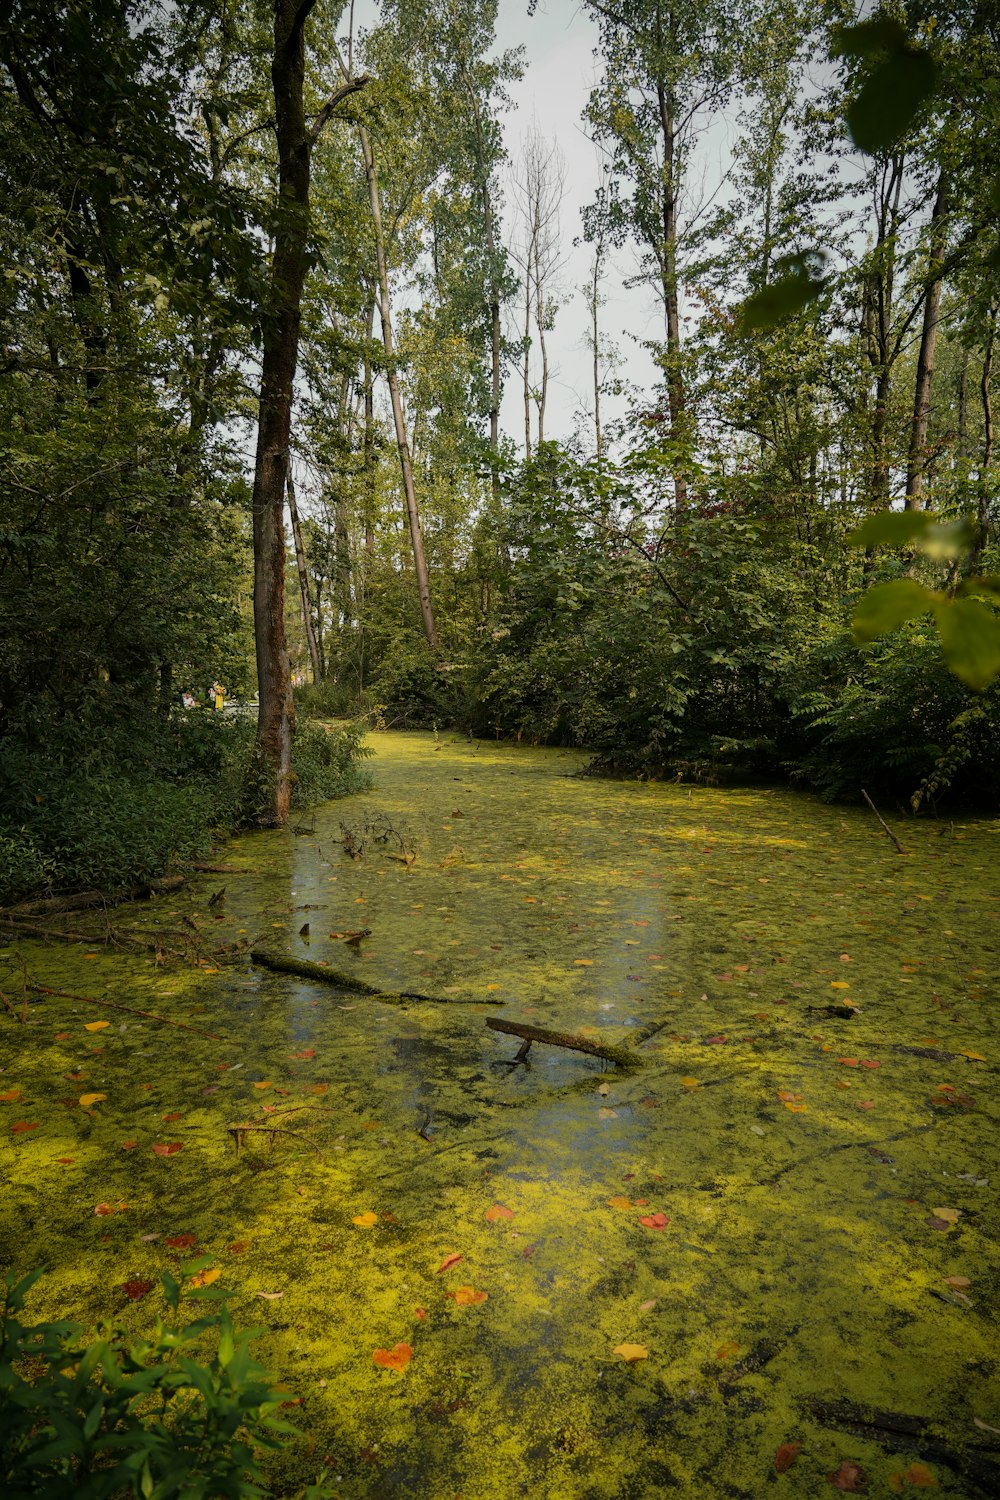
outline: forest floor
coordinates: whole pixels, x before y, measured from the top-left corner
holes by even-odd
[[[321,1471],[340,1495],[453,1499],[796,1496],[930,1489],[971,1500],[1000,1493],[1000,1263],[997,992],[1000,823],[893,821],[909,853],[899,856],[871,815],[789,792],[581,781],[581,755],[419,735],[375,736],[375,791],[323,807],[297,830],[237,838],[223,858],[237,869],[113,914],[118,927],[199,931],[196,964],[107,946],[18,940],[0,951],[0,985],[17,1014],[0,1013],[0,1260],[23,1271],[46,1264],[28,1312],[150,1330],[160,1303],[156,1278],[199,1255],[211,1256],[238,1323],[263,1326],[254,1352],[302,1403],[289,1414],[304,1434],[278,1462],[274,1493],[289,1493]],[[213,946],[248,942],[350,972],[385,991],[415,990],[451,1003],[393,1004],[256,967]],[[644,1067],[628,1074],[578,1053],[535,1045],[524,1064],[510,1066],[517,1040],[487,1030],[488,1015],[635,1045]],[[28,990],[20,1024],[23,974],[45,988],[158,1013],[163,1021]]]

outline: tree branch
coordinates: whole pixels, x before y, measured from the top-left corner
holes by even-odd
[[[347,97],[363,88],[370,80],[370,75],[365,74],[355,78],[350,78],[330,96],[315,119],[309,133],[310,144],[315,144],[318,138],[337,106]]]

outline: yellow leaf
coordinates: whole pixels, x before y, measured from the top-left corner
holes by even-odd
[[[499,991],[501,987],[499,984],[492,983],[486,985],[487,992],[494,992]]]
[[[850,989],[850,983],[843,981],[832,981],[830,987],[842,990]]]
[[[620,1195],[615,1195],[607,1200],[608,1206],[617,1210],[630,1210],[633,1206],[632,1201],[627,1197]]]
[[[353,1217],[351,1222],[359,1227],[370,1228],[374,1226],[378,1221],[378,1216],[376,1213],[369,1211]]]
[[[785,1100],[784,1105],[790,1112],[806,1112],[808,1107],[805,1103],[788,1100]]]
[[[614,1348],[613,1353],[620,1355],[625,1362],[636,1362],[648,1358],[648,1349],[645,1345],[630,1343],[623,1343]]]
[[[948,1207],[941,1208],[933,1208],[932,1212],[934,1216],[948,1223],[953,1224],[957,1222],[961,1215],[961,1211]]]
[[[733,1340],[729,1340],[720,1345],[715,1356],[718,1360],[724,1360],[732,1357],[738,1353],[740,1349],[739,1343]]]
[[[253,1083],[253,1087],[258,1090],[264,1090],[270,1088],[272,1085],[271,1081],[258,1081]]]
[[[577,966],[593,966],[593,959],[576,959],[573,963]]]
[[[98,1092],[96,1093],[89,1093],[81,1095],[78,1102],[82,1107],[87,1108],[94,1104],[106,1099],[108,1095]]]
[[[192,1288],[199,1288],[211,1285],[221,1277],[221,1269],[216,1268],[201,1271],[192,1276],[190,1284]]]
[[[617,1113],[614,1109],[606,1107],[601,1107],[598,1111],[598,1118],[607,1119],[618,1118]]]
[[[473,1305],[481,1303],[488,1299],[488,1292],[474,1289],[471,1285],[466,1285],[455,1288],[454,1299],[457,1305]]]
[[[96,1032],[107,1028],[110,1024],[107,1020],[102,1020],[89,1023],[85,1023],[85,1029],[89,1032]]]
[[[694,1077],[682,1077],[680,1081],[682,1086],[686,1089],[692,1090],[700,1088],[700,1080]]]
[[[973,1051],[965,1051],[958,1054],[969,1060],[980,1061],[985,1061],[986,1059],[984,1055]]]

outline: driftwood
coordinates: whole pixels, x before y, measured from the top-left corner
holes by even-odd
[[[225,1041],[223,1037],[162,1015],[103,999],[83,996],[75,993],[63,992],[46,987],[30,980],[25,983],[25,989],[44,996],[65,998],[78,1002],[111,1009],[147,1019],[151,1019],[216,1041]]]
[[[282,1127],[277,1127],[255,1122],[241,1122],[224,1127],[233,1136],[237,1155],[245,1139],[247,1132],[256,1131],[272,1135],[285,1135],[295,1137],[302,1140],[312,1148],[322,1159],[322,1153],[317,1145],[301,1132]]]
[[[339,989],[372,997],[387,1003],[421,1002],[439,1004],[480,1004],[503,1005],[504,1001],[492,997],[469,999],[446,996],[434,996],[413,992],[386,992],[355,977],[317,963],[280,956],[260,950],[252,950],[250,955],[252,962],[277,972],[285,972],[324,983]]]
[[[906,851],[896,836],[889,827],[875,806],[866,790],[862,787],[862,795],[879,822],[885,832],[896,848],[897,852],[901,855],[906,855]]]
[[[493,1030],[522,1038],[522,1045],[512,1061],[519,1062],[525,1059],[532,1044],[539,1043],[576,1051],[612,1062],[624,1070],[633,1070],[642,1066],[644,1060],[628,1049],[600,1043],[578,1035],[554,1031],[531,1025],[517,1023],[490,1017],[485,1024]]]
[[[62,896],[57,896],[31,901],[22,902],[2,909],[0,916],[12,918],[42,916],[105,904],[107,898],[103,892],[94,890]]]

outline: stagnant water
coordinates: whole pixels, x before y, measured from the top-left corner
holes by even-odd
[[[21,968],[47,987],[150,1010],[222,1037],[218,1041],[122,1012],[29,993],[28,1024],[0,1014],[2,1259],[20,1269],[49,1265],[29,1310],[150,1329],[158,1291],[131,1302],[122,1288],[202,1252],[214,1257],[238,1322],[264,1327],[255,1352],[303,1401],[292,1414],[304,1434],[275,1470],[276,1492],[291,1493],[321,1470],[343,1497],[591,1497],[824,1495],[844,1460],[861,1465],[875,1494],[936,1483],[940,1494],[972,1497],[1000,1492],[998,1341],[997,927],[999,824],[896,821],[909,853],[899,857],[872,816],[784,791],[625,784],[579,779],[580,755],[417,735],[376,736],[375,790],[319,809],[312,828],[241,837],[220,856],[242,873],[199,876],[181,892],[115,914],[123,925],[202,932],[213,943],[256,937],[261,946],[351,971],[375,985],[469,1003],[391,1005],[241,963],[186,965],[101,947],[20,941],[0,952],[0,986],[19,1010]],[[490,1014],[619,1042],[643,1027],[643,1069],[628,1075],[580,1054],[536,1045],[524,1065],[509,1067],[517,1043],[484,1027]],[[275,1123],[299,1135],[248,1134],[239,1153],[227,1125]],[[413,1348],[404,1372],[377,1366],[373,1351]],[[777,1448],[802,1444],[787,1474],[774,1472]],[[898,1415],[924,1421],[923,1438],[899,1430]],[[371,929],[356,947],[328,934]],[[365,855],[345,854],[341,824]],[[198,1252],[164,1243],[187,1232]]]

